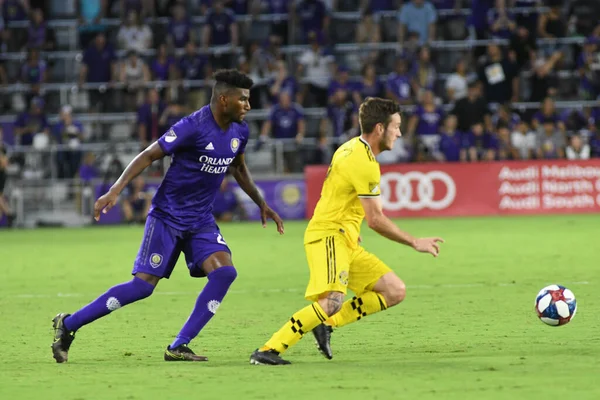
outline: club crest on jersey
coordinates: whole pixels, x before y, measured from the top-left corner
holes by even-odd
[[[237,138],[232,138],[230,144],[231,149],[234,153],[237,152],[238,148],[239,148],[240,140]]]
[[[369,185],[369,189],[370,193],[375,194],[379,189],[379,183],[377,182],[370,182]]]
[[[158,268],[162,263],[163,259],[162,255],[161,255],[157,253],[153,253],[150,257],[150,265],[154,268]]]
[[[348,285],[349,277],[348,271],[341,271],[339,274],[338,279],[339,277],[339,282],[344,285]]]
[[[165,136],[165,141],[168,143],[170,143],[176,140],[177,137],[173,129],[170,129]]]

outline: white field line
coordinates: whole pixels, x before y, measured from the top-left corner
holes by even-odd
[[[520,286],[516,283],[502,283],[494,284],[472,283],[458,283],[458,284],[422,285],[407,285],[407,289],[411,290],[415,289],[420,290],[447,289],[482,288],[483,287],[505,287]],[[273,293],[302,293],[305,289],[293,288],[282,289],[274,288],[272,289],[248,290],[230,290],[227,294],[250,294]],[[13,298],[56,298],[73,297],[92,296],[92,293],[59,293],[55,294],[20,294],[6,297]],[[154,294],[164,296],[178,296],[197,295],[199,291],[195,292],[189,291],[166,291],[164,292],[158,291]],[[586,281],[576,281],[572,282],[562,282],[561,284],[568,286],[575,285],[588,285],[593,283]],[[545,284],[540,285],[545,287]],[[100,293],[94,293],[97,295]]]

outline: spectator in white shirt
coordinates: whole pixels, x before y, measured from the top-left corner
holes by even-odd
[[[590,158],[590,148],[589,144],[584,143],[580,135],[577,134],[570,137],[570,143],[566,149],[566,158],[570,160],[586,160]]]
[[[317,106],[324,107],[327,105],[328,97],[328,87],[331,80],[334,59],[333,55],[327,53],[325,49],[320,46],[319,39],[315,32],[310,32],[308,37],[310,45],[309,49],[302,53],[299,58],[298,73],[306,78],[307,83],[302,90],[302,98],[305,106],[307,105],[305,95],[309,93],[313,98],[312,103]]]
[[[456,65],[455,72],[450,75],[446,81],[445,86],[448,100],[453,103],[467,96],[468,86],[467,65],[465,60],[460,60]]]
[[[117,37],[119,48],[130,51],[134,51],[138,53],[143,53],[152,47],[152,30],[141,22],[136,11],[132,10],[127,14],[127,22],[119,30]]]
[[[533,158],[534,153],[536,148],[536,133],[529,128],[528,124],[524,121],[520,121],[517,125],[515,130],[511,133],[511,143],[520,158],[525,160]]]

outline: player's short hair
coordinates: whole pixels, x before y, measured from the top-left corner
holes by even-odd
[[[399,103],[391,100],[373,97],[367,97],[365,101],[360,105],[359,112],[359,122],[362,133],[367,134],[371,133],[377,124],[381,123],[387,128],[393,114],[401,112]]]
[[[252,79],[248,76],[235,69],[222,69],[217,71],[213,74],[213,78],[215,81],[214,89],[219,92],[229,90],[235,88],[247,89],[251,89],[254,83]]]

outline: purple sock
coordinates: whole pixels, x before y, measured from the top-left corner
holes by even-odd
[[[197,300],[193,311],[174,341],[169,348],[175,348],[183,344],[188,344],[191,340],[197,336],[202,329],[209,321],[213,317],[231,285],[237,276],[237,272],[233,266],[225,266],[212,271],[208,275],[208,282],[200,294]]]
[[[67,317],[64,321],[65,327],[71,331],[76,331],[83,326],[92,322],[126,305],[145,298],[151,295],[154,289],[153,285],[135,276],[131,281],[114,286],[95,300],[78,311]]]

